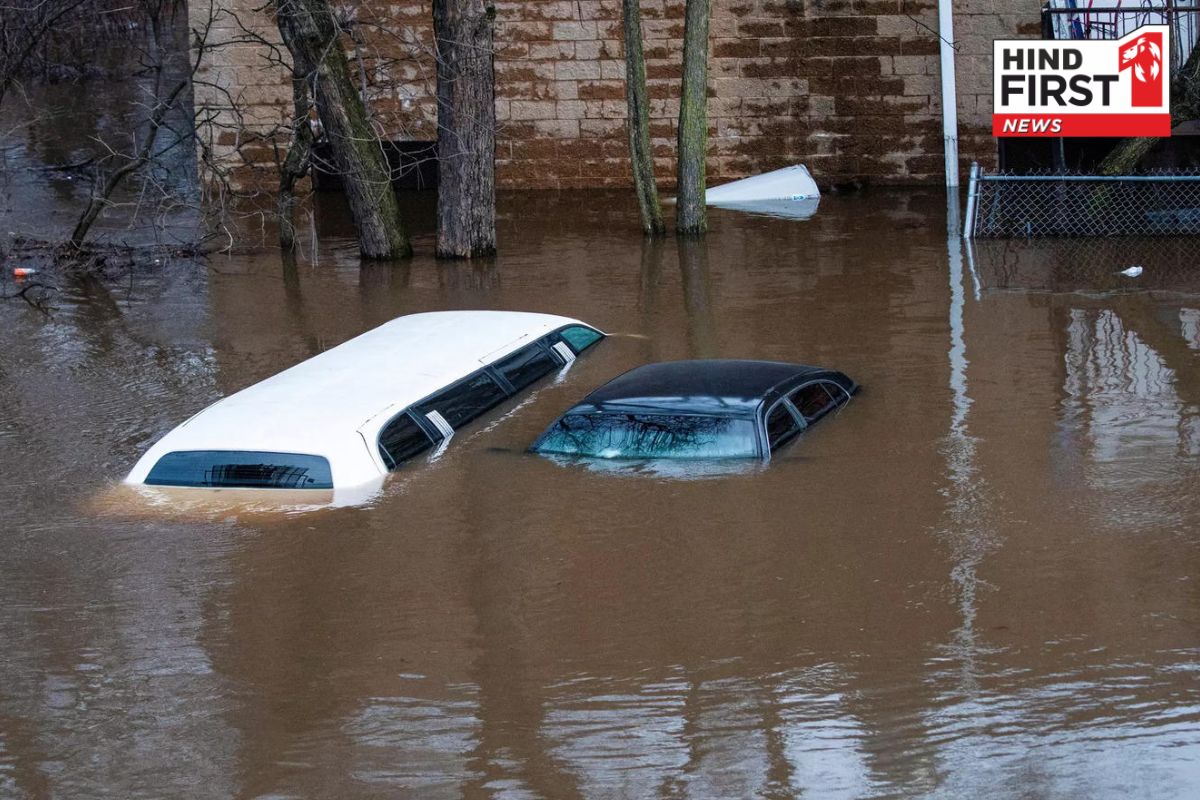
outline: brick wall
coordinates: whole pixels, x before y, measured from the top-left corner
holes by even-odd
[[[940,182],[942,169],[936,1],[930,0],[713,0],[709,96],[711,179],[734,178],[802,161],[824,185],[858,178],[879,184]],[[630,184],[625,135],[624,71],[619,0],[497,0],[496,32],[499,185],[524,188],[622,186]],[[278,127],[287,117],[290,94],[284,69],[262,44],[246,40],[246,30],[277,41],[271,20],[257,11],[261,0],[192,0],[192,28],[214,19],[209,41],[222,45],[206,55],[195,100],[212,123],[207,132],[214,153],[232,167],[236,183],[271,185]],[[437,138],[430,3],[410,0],[364,0],[354,7],[356,33],[346,41],[355,74],[365,82],[371,110],[381,130],[390,138],[424,140]],[[955,0],[962,158],[992,162],[990,52],[993,38],[1039,35],[1039,3],[1035,0]],[[674,132],[678,107],[684,0],[642,0],[653,139],[659,176],[666,186],[673,181]]]

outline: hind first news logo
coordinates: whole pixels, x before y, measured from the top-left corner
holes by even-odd
[[[1098,41],[1080,40],[1048,41],[1026,40],[998,40],[994,42],[994,97],[993,136],[1129,137],[1134,136],[1170,136],[1171,128],[1169,104],[1169,26],[1143,26],[1119,40]]]

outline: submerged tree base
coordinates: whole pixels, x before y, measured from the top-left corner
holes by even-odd
[[[16,236],[9,241],[2,255],[3,273],[0,277],[0,300],[23,300],[41,313],[48,315],[53,311],[52,300],[61,290],[59,285],[68,287],[71,293],[90,299],[107,295],[137,268],[163,269],[168,263],[197,262],[210,251],[198,246],[133,246],[122,244],[100,244],[75,247],[68,243]]]
[[[61,274],[80,274],[109,275],[123,272],[141,264],[155,264],[177,259],[197,259],[216,250],[201,244],[186,244],[170,246],[157,245],[141,246],[121,244],[87,244],[77,247],[68,242],[45,240],[27,237],[14,237],[4,255],[6,272],[22,268],[32,269],[38,272],[51,271]]]
[[[279,32],[293,60],[295,73],[312,80],[315,106],[343,182],[343,188],[353,217],[362,258],[387,260],[411,257],[412,249],[391,183],[391,176],[379,139],[352,78],[339,37],[341,32],[336,23],[337,14],[328,0],[277,0],[274,5]]]
[[[649,102],[641,24],[640,0],[623,0],[623,21],[626,58],[626,88],[629,150],[635,189],[638,197],[640,217],[643,232],[648,236],[662,235],[665,231],[660,199],[657,191],[649,126]]]
[[[678,234],[697,235],[704,233],[707,228],[705,201],[707,142],[708,138],[707,105],[708,44],[710,0],[686,0],[685,13],[683,64],[677,150],[677,172],[678,194],[676,205],[676,229]]]
[[[489,256],[495,253],[495,116],[493,47],[495,10],[491,3],[480,0],[433,0],[433,15],[437,60],[438,142],[439,172],[436,257],[447,259],[464,259]]]

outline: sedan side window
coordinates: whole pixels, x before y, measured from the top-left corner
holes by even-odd
[[[495,364],[495,368],[511,383],[515,391],[521,390],[558,368],[559,362],[539,345],[533,344]]]
[[[816,382],[800,388],[790,396],[792,401],[808,423],[812,423],[823,416],[836,406],[836,396],[829,390],[824,382]]]
[[[394,470],[399,464],[429,448],[432,444],[431,439],[412,418],[406,411],[396,417],[386,425],[379,437],[379,447],[380,455],[389,470]]]
[[[501,402],[507,397],[505,390],[485,372],[480,372],[474,376],[436,395],[420,404],[417,408],[423,415],[436,411],[453,428],[459,428]]]
[[[788,441],[801,430],[801,424],[784,402],[778,402],[768,414],[766,420],[766,425],[770,449],[773,451]]]

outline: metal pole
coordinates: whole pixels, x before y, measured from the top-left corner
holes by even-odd
[[[968,196],[963,233],[963,237],[967,239],[973,238],[974,230],[974,220],[977,200],[978,182],[980,169],[978,163],[973,162],[970,169]]]
[[[955,189],[959,186],[958,165],[958,138],[957,99],[955,69],[952,0],[939,0],[939,21],[941,84],[946,186],[948,190]]]

